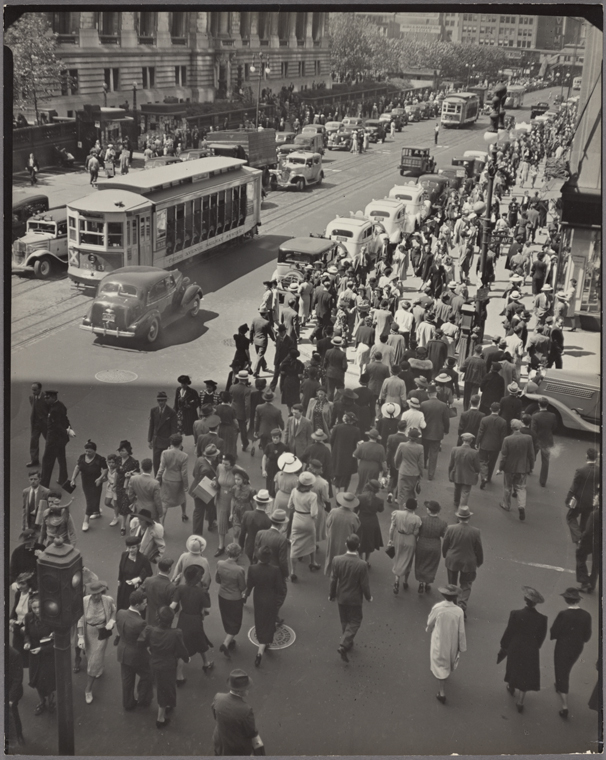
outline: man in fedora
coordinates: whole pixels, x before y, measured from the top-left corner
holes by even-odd
[[[342,631],[342,635],[338,651],[343,661],[349,662],[347,653],[353,646],[355,637],[360,627],[363,616],[362,612],[363,598],[372,603],[373,598],[370,591],[367,563],[359,557],[360,537],[354,533],[346,538],[346,553],[334,557],[332,564],[329,597],[329,601],[337,600]]]
[[[285,443],[290,451],[300,458],[309,446],[312,440],[313,427],[311,421],[303,416],[303,407],[301,403],[297,403],[292,406],[292,415],[288,417],[286,424],[285,437]]]
[[[147,598],[143,590],[137,589],[130,593],[128,608],[116,611],[116,626],[119,639],[117,650],[117,658],[121,668],[122,694],[123,709],[129,711],[138,706],[147,707],[151,704],[153,696],[153,688],[149,653],[139,638],[146,625],[145,612],[147,605]],[[135,697],[135,686],[137,675],[139,679],[137,690],[137,697]]]
[[[479,452],[470,446],[475,438],[473,434],[466,432],[461,434],[462,444],[452,448],[449,466],[449,480],[454,483],[454,506],[458,509],[459,505],[467,506],[472,486],[477,485],[480,469]]]
[[[395,364],[390,367],[391,376],[383,381],[382,387],[379,396],[378,400],[380,404],[387,403],[399,404],[403,409],[407,394],[407,390],[405,381],[399,377],[400,366]]]
[[[66,445],[74,434],[71,428],[65,405],[58,400],[58,392],[54,390],[47,390],[44,394],[48,410],[48,414],[46,422],[46,437],[45,448],[42,461],[41,483],[45,488],[49,487],[53,469],[57,460],[59,464],[58,484],[61,485],[68,480],[66,457]]]
[[[472,514],[467,506],[460,506],[455,513],[458,523],[447,527],[442,544],[442,552],[447,570],[448,582],[461,588],[458,604],[464,611],[466,616],[466,610],[473,582],[476,578],[476,571],[483,563],[483,552],[480,529],[470,526],[469,521]]]
[[[237,381],[230,389],[231,397],[231,405],[234,410],[240,433],[243,452],[247,451],[249,443],[248,436],[248,423],[250,418],[252,389],[249,380],[249,375],[247,370],[242,370],[238,372],[236,377]]]
[[[296,348],[299,338],[300,327],[298,311],[295,308],[297,298],[293,295],[287,295],[285,299],[285,304],[281,310],[280,323],[285,325],[287,334],[291,338]]]
[[[238,539],[240,545],[243,549],[252,565],[255,561],[254,557],[255,543],[257,533],[262,530],[268,530],[271,526],[271,521],[266,511],[272,500],[269,492],[265,489],[261,489],[253,498],[255,505],[255,509],[244,512],[242,519],[240,533]]]
[[[500,402],[493,402],[490,406],[490,414],[484,416],[480,421],[476,442],[476,446],[480,453],[481,475],[480,489],[484,490],[486,483],[491,482],[494,469],[504,440],[508,431],[508,424],[500,415]]]
[[[535,455],[532,437],[521,433],[523,423],[519,420],[515,419],[510,422],[512,434],[504,438],[501,450],[499,467],[496,474],[504,473],[504,495],[500,507],[506,511],[510,511],[512,494],[517,495],[519,517],[520,521],[525,521],[526,493],[526,483],[527,475],[534,467]]]
[[[543,325],[549,315],[553,313],[553,302],[554,304],[552,293],[553,289],[551,285],[546,284],[542,286],[540,293],[536,297],[533,304],[534,308],[534,312],[537,318],[537,325]]]
[[[549,403],[547,398],[541,397],[539,400],[539,411],[533,414],[531,420],[531,431],[535,434],[541,455],[541,466],[539,480],[540,486],[545,487],[547,481],[549,469],[550,454],[554,444],[554,435],[558,424],[556,416],[553,412],[548,411]]]
[[[154,565],[164,553],[166,548],[166,544],[164,538],[164,528],[162,523],[154,519],[150,510],[144,508],[137,511],[134,516],[131,522],[131,535],[141,536],[141,542],[139,551],[147,557]],[[136,518],[138,525],[135,521]]]
[[[469,399],[470,405],[468,409],[462,413],[459,419],[458,434],[458,446],[461,442],[461,436],[465,431],[473,434],[475,439],[477,439],[481,421],[485,417],[484,413],[479,411],[480,395],[474,394]]]
[[[420,442],[421,432],[415,428],[406,428],[407,441],[399,444],[394,457],[394,466],[398,469],[397,497],[398,503],[403,507],[408,499],[415,498],[417,489],[423,474],[424,460],[424,449]]]
[[[282,578],[282,592],[277,599],[277,611],[278,613],[285,600],[287,593],[286,579],[289,575],[288,559],[289,547],[286,531],[288,520],[286,512],[281,509],[275,509],[269,519],[271,523],[270,528],[259,530],[255,537],[254,556],[258,558],[260,550],[266,546],[272,551],[270,564],[279,568]],[[279,626],[284,621],[278,617],[276,622]]]
[[[321,283],[314,290],[312,298],[312,308],[315,312],[317,320],[317,325],[310,338],[312,341],[321,337],[323,333],[323,329],[327,327],[331,322],[332,309],[334,305],[334,296],[330,291],[331,281],[330,276],[327,275],[322,278]]]
[[[500,408],[499,415],[506,420],[508,428],[508,433],[511,433],[510,424],[512,419],[521,419],[523,411],[522,391],[516,382],[510,382],[506,388],[507,394],[499,402]]]
[[[360,525],[360,520],[353,510],[360,504],[358,499],[352,492],[340,492],[336,496],[337,507],[331,510],[326,521],[327,539],[326,556],[324,574],[329,575],[331,571],[332,560],[336,556],[345,552],[347,539],[352,533],[356,533]]]
[[[37,538],[38,532],[32,528],[25,528],[19,537],[21,542],[13,551],[10,558],[9,582],[12,584],[16,582],[17,577],[22,573],[32,573],[31,582],[32,588],[37,589],[38,584],[37,571],[37,562],[38,554],[44,551],[45,547],[42,543],[39,543]]]
[[[421,403],[420,409],[424,416],[426,424],[422,431],[422,440],[425,456],[425,465],[428,471],[428,480],[433,480],[437,465],[438,456],[442,439],[449,433],[450,423],[450,415],[448,405],[437,398],[437,387],[432,384],[427,388],[428,400]]]
[[[322,469],[322,473],[330,485],[332,478],[332,462],[331,451],[325,443],[328,439],[327,435],[321,428],[311,434],[311,443],[299,458],[304,464],[308,465],[314,459],[320,462]]]
[[[192,480],[189,493],[194,499],[193,523],[192,528],[194,535],[203,536],[203,527],[205,514],[207,519],[209,530],[211,530],[216,513],[215,500],[213,497],[205,501],[201,496],[197,496],[194,492],[199,484],[205,477],[212,481],[216,478],[216,461],[219,451],[215,445],[211,443],[206,446],[202,456],[197,458],[193,469]]]
[[[572,483],[566,496],[565,503],[568,509],[566,519],[573,543],[578,544],[585,530],[586,525],[594,508],[594,500],[599,491],[600,483],[600,468],[598,462],[598,451],[592,447],[586,450],[586,464],[575,470]]]
[[[465,412],[469,408],[471,396],[476,395],[486,374],[486,362],[482,355],[483,351],[482,346],[479,345],[474,348],[473,354],[466,359],[461,366],[461,373],[464,379],[463,402],[463,407]]]
[[[333,401],[335,390],[345,388],[345,376],[348,366],[347,358],[345,353],[342,349],[344,342],[342,337],[338,336],[334,336],[332,340],[332,348],[327,351],[324,357],[323,366],[326,372],[327,394],[330,401]]]
[[[386,446],[386,460],[389,472],[389,479],[387,499],[388,504],[393,502],[393,495],[397,492],[398,474],[398,470],[395,464],[395,454],[400,444],[405,442],[409,439],[405,431],[408,426],[407,421],[399,420],[397,431],[387,437]]]
[[[277,327],[275,346],[274,363],[274,373],[270,385],[270,389],[274,392],[277,386],[280,374],[280,366],[283,360],[289,356],[291,350],[297,347],[296,342],[288,335],[286,325],[280,322]]]
[[[428,380],[423,376],[414,377],[414,389],[409,391],[407,395],[407,402],[412,398],[418,399],[419,404],[429,399],[427,391],[429,384]]]
[[[128,489],[128,497],[131,504],[135,503],[135,511],[139,512],[142,508],[148,510],[155,520],[159,522],[164,518],[164,512],[160,495],[160,484],[154,477],[152,473],[153,464],[151,459],[146,458],[141,461],[141,472],[132,474],[129,480]]]
[[[149,625],[157,625],[157,613],[160,608],[164,606],[170,606],[174,598],[176,587],[169,577],[174,560],[164,556],[158,562],[158,573],[144,579],[140,589],[146,594],[147,599],[146,616],[146,620]]]
[[[153,466],[154,474],[158,471],[162,452],[168,449],[170,436],[178,432],[178,424],[176,412],[167,405],[167,393],[161,390],[157,395],[157,406],[151,409],[150,414],[148,434],[148,444],[153,453]]]
[[[218,435],[218,431],[221,423],[221,419],[218,415],[213,413],[205,418],[206,432],[201,432],[197,438],[196,447],[196,454],[198,457],[203,455],[206,448],[210,445],[214,445],[218,451],[216,456],[217,462],[225,449],[225,440]]]
[[[213,735],[214,751],[215,756],[236,756],[265,755],[263,742],[257,730],[253,711],[246,701],[247,694],[252,685],[252,681],[245,671],[238,669],[232,671],[228,677],[229,693],[216,693],[212,703],[212,709],[216,724]]]
[[[31,387],[32,394],[29,396],[29,400],[31,408],[30,421],[30,461],[25,465],[28,467],[34,467],[39,465],[39,440],[41,435],[46,440],[47,429],[48,407],[42,389],[42,384],[39,382],[34,382]]]
[[[267,390],[263,395],[263,403],[258,405],[255,412],[254,433],[254,438],[259,440],[260,451],[264,451],[266,447],[271,440],[271,431],[276,428],[284,430],[284,422],[281,410],[272,403],[275,397],[273,391]]]
[[[270,338],[275,341],[274,334],[266,307],[262,307],[259,311],[259,315],[252,320],[250,332],[250,338],[251,342],[254,346],[257,357],[253,369],[254,376],[258,377],[261,370],[267,371],[268,368],[265,356]]]

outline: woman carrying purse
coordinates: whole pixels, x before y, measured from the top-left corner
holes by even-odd
[[[115,624],[116,606],[114,600],[104,593],[109,588],[104,581],[97,580],[89,584],[89,595],[84,596],[83,605],[84,614],[77,623],[77,645],[87,658],[87,681],[85,689],[85,698],[87,705],[93,702],[92,688],[94,681],[102,675],[105,655],[108,642]]]

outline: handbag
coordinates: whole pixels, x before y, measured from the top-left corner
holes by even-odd
[[[108,629],[104,626],[98,628],[98,639],[101,641],[105,640],[111,637],[112,635],[112,631]]]
[[[458,411],[456,407],[452,406],[450,406],[449,409],[449,414],[451,418],[459,416],[458,415]]]
[[[389,558],[393,559],[395,556],[395,546],[388,546],[385,550],[385,552]]]

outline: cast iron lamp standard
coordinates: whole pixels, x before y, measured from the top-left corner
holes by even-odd
[[[268,54],[263,53],[253,54],[253,61],[250,67],[250,72],[254,73],[258,69],[254,64],[258,64],[259,69],[258,88],[256,103],[256,110],[255,127],[258,128],[259,124],[259,108],[261,93],[261,83],[264,78],[271,73],[271,71]]]

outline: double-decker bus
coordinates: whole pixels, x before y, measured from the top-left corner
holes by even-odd
[[[168,268],[234,239],[255,234],[260,223],[261,185],[262,171],[245,166],[244,160],[221,157],[207,157],[105,180],[99,180],[99,190],[67,205],[68,242],[68,277],[78,285],[96,287],[99,280],[115,269],[136,265]]]
[[[468,125],[477,121],[479,114],[479,98],[475,93],[463,92],[450,95],[444,99],[442,103],[441,124],[446,127],[458,127]]]

